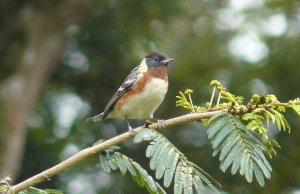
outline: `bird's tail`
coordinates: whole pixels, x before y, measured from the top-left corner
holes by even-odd
[[[87,119],[88,122],[96,122],[104,120],[103,119],[103,117],[104,113],[101,113],[93,117]]]

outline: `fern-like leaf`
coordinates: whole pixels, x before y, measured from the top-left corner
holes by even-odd
[[[8,183],[7,181],[2,181],[0,178],[0,192],[1,194],[4,193],[10,193],[10,187],[11,187]],[[10,177],[9,180],[11,180]]]
[[[211,141],[214,152],[214,156],[220,153],[219,157],[220,163],[221,161],[220,167],[223,172],[225,172],[231,164],[231,173],[235,174],[239,171],[240,174],[245,177],[248,182],[251,183],[253,179],[253,175],[255,175],[256,179],[261,186],[264,186],[265,182],[264,178],[270,179],[272,169],[270,165],[263,152],[265,151],[265,147],[262,141],[252,131],[248,130],[244,124],[239,118],[224,112],[212,116],[209,121],[208,136]]]
[[[139,143],[143,141],[150,141],[146,151],[146,155],[150,160],[150,168],[155,171],[156,178],[160,180],[163,176],[163,182],[165,187],[169,187],[173,179],[174,181],[174,194],[180,194],[182,193],[187,194],[192,194],[195,190],[197,194],[198,193],[204,193],[204,183],[217,193],[219,192],[214,185],[210,182],[213,181],[219,185],[211,176],[202,169],[187,159],[184,154],[180,151],[160,133],[154,130],[145,128],[143,129],[135,136],[134,143]]]
[[[30,188],[26,188],[26,189],[19,192],[17,193],[20,194],[63,194],[63,192],[59,190],[53,189],[47,189],[43,190],[33,187],[28,187]]]
[[[298,115],[299,117],[300,115],[300,99],[298,98],[297,98],[293,100],[290,100],[288,104],[289,104],[289,107],[293,109]]]
[[[150,194],[166,194],[166,193],[162,187],[155,181],[153,179],[141,166],[130,158],[116,151],[116,150],[120,150],[118,146],[112,146],[106,150],[99,156],[100,160],[100,163],[102,168],[105,172],[110,173],[111,171],[119,169],[121,173],[123,176],[128,172],[130,173],[134,181],[136,181],[140,187],[146,187],[146,188]]]

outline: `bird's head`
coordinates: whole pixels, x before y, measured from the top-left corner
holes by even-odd
[[[167,55],[166,55],[158,52],[154,52],[150,54],[145,57],[145,62],[148,68],[149,69],[150,69],[162,66],[168,66],[169,63],[173,61],[173,59],[168,57]]]

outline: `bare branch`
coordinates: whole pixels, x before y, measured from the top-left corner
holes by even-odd
[[[104,142],[85,149],[81,151],[64,161],[38,174],[16,185],[11,188],[12,193],[16,193],[29,187],[35,185],[44,181],[48,181],[55,175],[71,166],[72,166],[83,160],[104,150],[111,146],[119,144],[131,138],[130,134],[127,132],[120,135],[114,137]],[[182,124],[191,122],[206,118],[209,118],[214,115],[221,111],[210,111],[212,112],[193,113],[174,118],[164,121],[165,127],[169,127]],[[138,127],[133,130],[133,136],[135,136],[138,131],[142,129],[142,127]],[[148,127],[155,129],[159,129],[159,124],[153,124]]]

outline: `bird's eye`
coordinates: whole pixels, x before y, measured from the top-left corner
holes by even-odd
[[[157,57],[155,57],[154,60],[157,61],[160,59]]]

